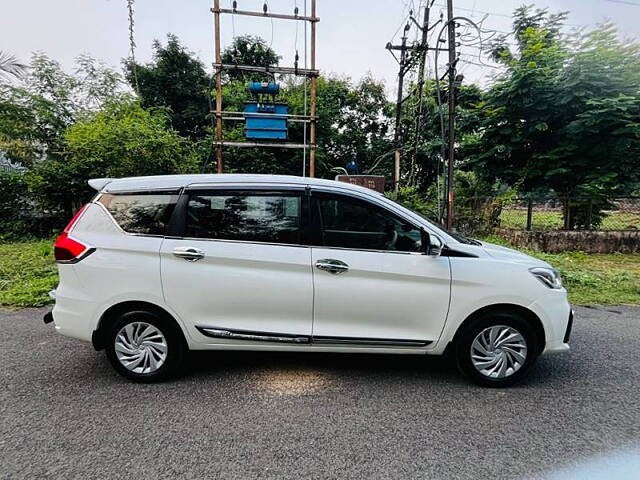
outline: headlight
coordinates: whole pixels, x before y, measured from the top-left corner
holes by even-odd
[[[562,288],[562,282],[560,274],[556,270],[551,268],[539,267],[535,267],[528,270],[539,280],[548,287],[554,289],[558,289]]]

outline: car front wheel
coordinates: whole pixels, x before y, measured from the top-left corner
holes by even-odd
[[[537,358],[539,350],[535,333],[530,323],[525,319],[511,313],[498,313],[494,312],[481,316],[470,323],[461,334],[456,344],[456,359],[459,370],[474,382],[483,386],[494,387],[504,387],[512,385],[523,378]]]

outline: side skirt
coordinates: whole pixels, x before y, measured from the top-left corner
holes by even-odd
[[[240,330],[234,330],[216,327],[197,326],[198,331],[207,337],[251,341],[283,343],[302,344],[337,345],[349,345],[398,347],[423,347],[432,343],[431,341],[392,339],[362,338],[356,337],[305,336],[265,332],[260,332]]]

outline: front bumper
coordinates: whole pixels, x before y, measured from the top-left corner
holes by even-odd
[[[574,313],[573,309],[571,309],[568,322],[563,340],[563,344],[564,343],[568,344],[569,342],[572,330],[574,317]]]
[[[557,338],[553,338],[547,339],[545,348],[541,354],[553,354],[566,352],[570,350],[569,342],[573,326],[574,316],[574,312],[571,308],[565,325],[564,332],[562,339]]]

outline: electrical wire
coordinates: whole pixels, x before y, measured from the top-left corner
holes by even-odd
[[[442,97],[440,85],[440,77],[438,71],[438,58],[440,50],[438,47],[435,54],[434,64],[435,82],[437,91],[438,109],[441,131],[441,155],[443,163],[445,159],[445,137],[444,116],[442,108]],[[441,28],[436,39],[436,45],[441,45],[441,38],[443,33],[450,23],[460,21],[465,21],[475,27],[479,34],[480,30],[476,23],[464,16],[456,16],[446,21]],[[455,70],[455,63],[459,60],[456,58],[453,65],[448,65],[448,73],[451,74],[453,68]],[[453,39],[449,39],[449,42],[454,41],[455,43],[455,38]],[[448,112],[449,116],[453,114],[453,112]],[[453,148],[455,147],[449,144],[449,148]],[[442,216],[442,211],[437,212]],[[449,96],[453,94],[453,92],[449,92]],[[438,191],[437,195],[440,196],[440,192]]]

